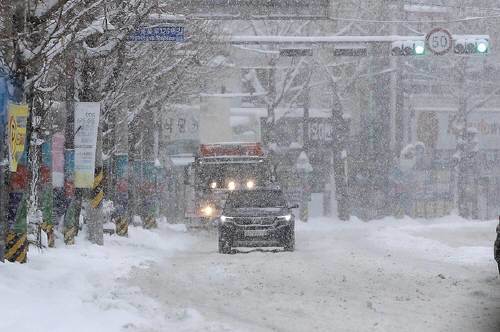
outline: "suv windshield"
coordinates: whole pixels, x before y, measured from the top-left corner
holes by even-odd
[[[286,207],[286,202],[283,195],[281,191],[277,190],[255,190],[251,191],[241,191],[235,192],[230,194],[227,201],[226,206],[230,208],[243,208],[250,207],[261,208],[282,207]]]

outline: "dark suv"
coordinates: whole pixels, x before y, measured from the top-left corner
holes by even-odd
[[[291,210],[298,206],[288,206],[282,191],[278,189],[258,189],[254,190],[247,190],[235,191],[229,194],[222,213],[218,227],[219,239],[219,252],[225,254],[231,253],[232,247],[283,247],[285,251],[293,251],[295,246],[295,223],[294,216]]]
[[[496,229],[497,235],[496,242],[495,240],[494,247],[494,256],[496,261],[497,261],[499,272],[500,274],[500,215],[499,218],[499,223]]]

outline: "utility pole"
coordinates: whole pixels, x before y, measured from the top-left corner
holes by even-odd
[[[471,215],[471,210],[468,202],[469,194],[468,196],[469,181],[470,177],[468,168],[469,164],[470,154],[468,134],[467,93],[467,57],[461,57],[458,64],[459,86],[460,91],[458,100],[459,100],[457,117],[455,120],[455,128],[458,140],[457,146],[459,154],[457,169],[457,203],[459,215],[465,218],[469,218]]]

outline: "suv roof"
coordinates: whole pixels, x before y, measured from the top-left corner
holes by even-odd
[[[286,199],[283,193],[278,187],[278,189],[258,188],[260,189],[246,190],[240,190],[231,192],[228,197],[226,201],[226,206],[231,208],[256,207],[260,208],[271,207],[286,207],[287,205]]]

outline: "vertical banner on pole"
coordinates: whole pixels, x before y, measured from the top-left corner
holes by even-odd
[[[58,132],[53,135],[52,138],[52,183],[53,187],[58,188],[62,188],[64,185],[64,145],[65,141],[64,137],[64,133]]]
[[[5,242],[5,237],[7,229],[7,198],[8,192],[6,183],[8,170],[7,165],[3,165],[3,161],[7,156],[6,124],[7,118],[7,103],[8,97],[7,82],[5,77],[0,77],[0,163],[0,234],[0,262],[4,262]]]
[[[53,134],[52,139],[52,159],[51,157],[52,165],[52,176],[53,198],[53,225],[55,226],[59,225],[60,219],[64,214],[66,209],[65,206],[66,206],[64,192],[64,148],[65,140],[63,132],[58,132]]]
[[[8,135],[9,162],[10,174],[9,202],[8,215],[8,231],[6,239],[6,243],[5,258],[12,262],[26,263],[27,259],[28,244],[27,235],[27,229],[28,191],[27,193],[29,174],[27,164],[27,155],[25,151],[26,139],[26,128],[28,113],[28,105],[9,104],[8,109],[8,123],[7,127]]]
[[[100,111],[100,103],[90,102],[80,102],[75,104],[75,136],[74,140],[75,146],[75,187],[92,189],[94,184],[94,177],[97,139]]]
[[[26,263],[27,259],[28,244],[27,235],[27,220],[28,200],[26,188],[28,183],[28,171],[26,165],[19,164],[17,173],[12,173],[10,178],[11,186],[9,194],[8,224],[8,231],[6,239],[6,243],[5,258],[11,262]]]
[[[22,104],[9,104],[8,111],[8,140],[9,156],[10,172],[16,172],[18,163],[25,150],[26,136],[26,130],[28,114],[29,112],[28,105]]]
[[[8,94],[6,82],[4,78],[0,77],[0,139],[1,143],[0,148],[0,159],[1,157],[2,159],[3,155],[2,153],[5,145],[5,133],[7,117],[7,106]]]

